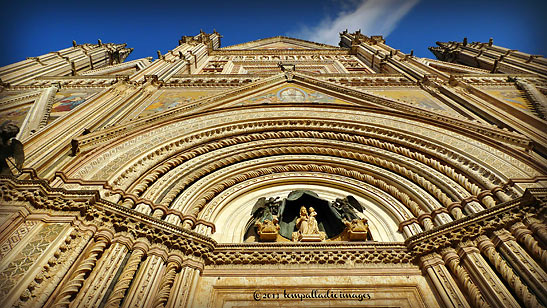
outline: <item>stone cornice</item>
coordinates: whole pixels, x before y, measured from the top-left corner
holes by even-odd
[[[214,248],[216,242],[208,237],[147,215],[100,198],[98,191],[88,190],[68,190],[61,188],[53,188],[44,180],[19,180],[5,176],[0,176],[0,193],[3,201],[12,202],[27,202],[33,209],[60,212],[68,212],[81,218],[99,227],[112,229],[117,232],[127,232],[135,238],[146,237],[150,242],[164,245],[171,249],[179,250],[187,253],[204,256]]]
[[[470,215],[463,218],[410,237],[404,242],[416,258],[433,252],[437,252],[446,247],[452,247],[459,243],[474,239],[481,235],[486,235],[494,231],[510,225],[521,220],[529,215],[544,214],[547,210],[547,203],[538,199],[538,198],[547,196],[547,188],[535,188],[531,189],[527,189],[522,197],[500,204],[476,214]]]
[[[351,266],[355,264],[406,264],[419,258],[447,247],[453,247],[462,242],[473,240],[479,236],[489,234],[531,215],[544,215],[547,210],[547,188],[530,189],[521,197],[480,212],[408,238],[404,243],[398,242],[389,243],[368,241],[358,243],[346,242],[297,243],[287,242],[265,243],[219,243],[206,236],[190,231],[101,199],[97,191],[85,190],[68,190],[50,187],[45,180],[17,180],[12,177],[0,176],[0,194],[2,201],[11,204],[25,204],[31,212],[47,211],[53,214],[63,212],[86,222],[94,230],[108,230],[112,233],[133,239],[146,238],[151,244],[203,258],[209,266],[229,265],[278,264],[306,264]]]
[[[230,50],[219,49],[210,51],[210,56],[223,55],[350,55],[350,49],[322,49],[317,50],[308,49],[310,50],[304,49],[278,50],[261,49],[251,50]]]
[[[388,243],[370,242],[358,243],[338,242],[316,243],[287,243],[279,242],[277,243],[252,243],[230,244],[218,244],[207,260],[207,265],[253,265],[258,264],[262,265],[269,264],[326,264],[349,265],[367,263],[384,263],[405,264],[411,261],[411,254],[407,249],[403,243]]]

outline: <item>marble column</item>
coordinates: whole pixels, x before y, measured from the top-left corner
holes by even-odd
[[[440,255],[436,253],[431,253],[431,254],[421,257],[420,261],[422,269],[427,275],[432,282],[445,307],[472,307],[470,306],[446,267]]]
[[[518,242],[524,246],[529,254],[533,257],[544,270],[547,270],[547,251],[541,248],[541,247],[537,241],[532,235],[532,233],[522,222],[518,222],[513,225],[510,228],[511,233],[514,235]]]
[[[477,244],[479,249],[488,259],[508,285],[527,308],[532,308],[541,307],[536,298],[532,293],[530,293],[526,285],[524,285],[518,276],[513,271],[500,254],[496,251],[494,243],[486,236],[482,235],[477,238]]]
[[[170,256],[168,258],[165,272],[161,280],[152,305],[153,308],[158,308],[165,307],[170,295],[177,271],[182,267],[182,257],[176,254]]]
[[[547,225],[540,220],[536,218],[532,217],[526,217],[523,221],[528,228],[545,244],[547,244]]]
[[[490,307],[484,298],[477,286],[474,284],[465,268],[460,265],[460,259],[456,251],[452,248],[446,248],[441,251],[444,261],[458,280],[460,284],[465,290],[468,296],[473,307],[477,308],[478,307],[483,308]]]
[[[512,295],[490,266],[482,256],[479,251],[472,242],[464,242],[459,245],[458,254],[462,261],[463,265],[469,273],[473,280],[476,282],[484,297],[493,307],[516,308],[520,307],[520,304],[514,299]]]
[[[143,256],[145,255],[149,247],[149,242],[145,239],[138,239],[134,245],[133,250],[124,268],[106,302],[104,306],[106,308],[115,308],[119,307],[124,297],[126,292],[134,278],[138,268],[142,261]]]
[[[193,256],[186,256],[181,270],[176,277],[172,288],[173,290],[166,307],[171,308],[193,308],[193,298],[192,296],[195,292],[204,266],[204,262],[201,258]]]
[[[519,275],[524,282],[529,286],[543,303],[547,303],[547,274],[533,259],[516,241],[509,231],[503,229],[495,232],[494,231],[493,242],[505,259]]]
[[[162,276],[165,263],[168,257],[166,248],[159,245],[152,245],[147,254],[146,260],[142,262],[137,274],[133,281],[133,282],[125,297],[121,307],[127,308],[128,307],[145,307],[152,301],[152,297],[156,288],[157,288]]]
[[[52,306],[55,307],[68,307],[74,294],[77,294],[80,290],[85,280],[86,275],[94,269],[97,261],[107,246],[110,242],[113,235],[109,230],[102,230],[95,236],[95,240],[88,249],[87,254],[70,277],[65,283],[61,290],[57,295]]]

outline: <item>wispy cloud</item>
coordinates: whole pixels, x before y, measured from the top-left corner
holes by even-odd
[[[398,23],[420,0],[362,0],[358,2],[353,1],[353,8],[347,9],[342,9],[334,19],[326,17],[316,25],[311,27],[305,26],[287,34],[291,36],[311,41],[335,45],[339,42],[339,32],[347,29],[352,32],[359,29],[366,35],[382,35],[386,37],[394,30]],[[347,7],[348,3],[346,1],[340,8]]]

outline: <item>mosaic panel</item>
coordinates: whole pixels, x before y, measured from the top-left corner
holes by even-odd
[[[62,224],[47,224],[37,234],[0,273],[0,298],[4,298],[9,292],[25,275],[28,271],[42,255],[52,242],[54,242],[58,235],[61,233],[65,226]]]
[[[220,91],[202,90],[185,90],[183,91],[165,91],[158,97],[153,100],[139,115],[139,117],[144,117],[156,113],[164,111],[168,109],[184,105],[196,100],[218,93]]]
[[[487,93],[501,100],[514,107],[528,110],[532,110],[530,102],[527,99],[524,92],[515,88],[499,89],[501,88],[489,88],[485,89]]]
[[[63,90],[56,93],[54,98],[54,102],[52,106],[48,121],[48,124],[65,114],[69,112],[84,102],[89,97],[97,91],[71,90]]]
[[[284,86],[262,94],[259,96],[248,99],[239,103],[238,105],[255,104],[266,104],[283,103],[302,102],[325,103],[347,104],[347,102],[323,93],[312,90],[299,86]]]
[[[16,246],[26,235],[38,225],[38,221],[25,221],[13,232],[11,236],[6,239],[0,246],[0,260]]]
[[[31,108],[32,104],[26,104],[28,105],[18,106],[18,107],[6,110],[0,111],[0,122],[7,121],[5,120],[10,120],[14,121],[17,126],[20,127],[23,123],[27,114]]]
[[[424,108],[430,110],[451,110],[447,107],[430,95],[420,90],[412,90],[406,89],[404,90],[369,90],[374,94],[380,95],[388,98],[398,100],[417,107]]]

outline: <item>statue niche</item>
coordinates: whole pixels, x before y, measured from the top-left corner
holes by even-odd
[[[276,198],[267,198],[263,197],[257,200],[251,212],[252,217],[246,227],[245,241],[284,241],[317,242],[328,240],[344,240],[359,241],[372,240],[368,227],[367,220],[359,217],[356,212],[363,212],[364,208],[352,195],[344,198],[339,198],[332,202],[319,198],[317,194],[312,191],[302,190],[295,190],[290,193],[287,198],[280,200]]]

